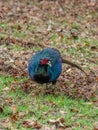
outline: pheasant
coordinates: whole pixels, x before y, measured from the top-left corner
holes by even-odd
[[[50,83],[55,84],[62,71],[62,63],[65,63],[77,68],[84,72],[86,74],[84,70],[78,65],[67,60],[62,58],[59,51],[57,49],[51,48],[47,48],[43,49],[43,50],[36,53],[31,59],[28,66],[28,71],[29,75],[33,81],[37,82],[38,83],[47,83],[45,84]]]

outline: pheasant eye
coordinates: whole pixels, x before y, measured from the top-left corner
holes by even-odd
[[[42,59],[41,62],[42,65],[46,64],[50,61],[47,59]]]

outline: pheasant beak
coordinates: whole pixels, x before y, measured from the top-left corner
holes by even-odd
[[[50,60],[47,64],[51,67],[51,63]]]

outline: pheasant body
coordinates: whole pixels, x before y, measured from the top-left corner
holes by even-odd
[[[61,74],[62,70],[62,59],[60,54],[59,51],[53,48],[48,48],[44,49],[41,51],[35,54],[31,59],[29,63],[28,68],[29,75],[33,81],[34,80],[35,82],[42,83],[51,83],[49,82],[55,83],[60,74]]]
[[[82,67],[66,59],[63,59],[60,54],[60,53],[57,49],[51,48],[45,48],[47,49],[42,49],[44,50],[40,51],[33,56],[30,61],[28,67],[28,71],[29,75],[33,81],[34,80],[35,82],[42,83],[47,83],[45,84],[52,82],[54,84],[61,73],[62,71],[62,63],[68,64],[79,69],[80,70],[87,76],[88,76],[86,72],[82,69]]]

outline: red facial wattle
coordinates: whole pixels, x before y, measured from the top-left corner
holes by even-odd
[[[44,58],[44,59],[41,60],[41,64],[44,65],[48,63],[49,61],[49,60]]]

